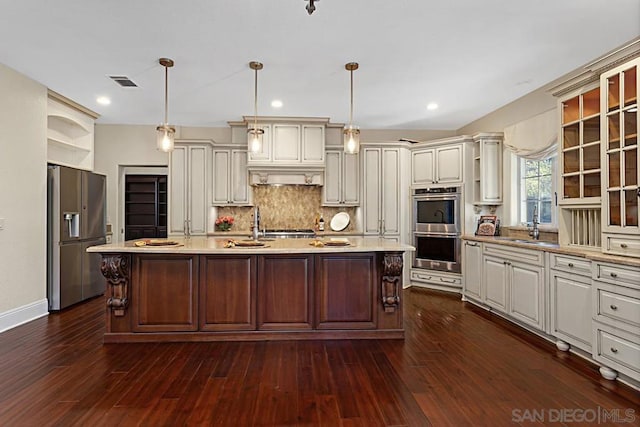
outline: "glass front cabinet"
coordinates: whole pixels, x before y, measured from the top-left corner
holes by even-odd
[[[604,142],[603,151],[606,173],[602,180],[606,198],[603,209],[604,223],[604,231],[615,233],[640,234],[638,219],[638,208],[640,196],[639,177],[638,100],[639,77],[638,72],[640,59],[636,59],[601,75],[602,94],[601,105],[604,112],[603,121],[602,138]]]
[[[601,167],[600,160],[601,156],[600,103],[600,88],[596,85],[575,96],[561,100],[561,154],[560,159],[562,179],[560,204],[571,204],[600,203],[601,191]]]

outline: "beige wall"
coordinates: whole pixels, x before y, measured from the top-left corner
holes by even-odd
[[[120,241],[124,235],[120,232],[124,227],[122,216],[122,209],[124,170],[128,167],[150,166],[157,167],[167,167],[169,155],[156,149],[156,133],[155,126],[137,125],[95,125],[95,146],[94,171],[107,175],[107,222],[112,224],[113,236],[114,241]]]
[[[4,229],[0,231],[0,331],[15,319],[21,321],[21,313],[31,318],[38,315],[46,314],[46,167],[47,91],[45,87],[11,69],[0,64],[0,140],[0,218],[4,218]]]

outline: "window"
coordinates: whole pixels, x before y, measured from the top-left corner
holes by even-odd
[[[542,160],[532,160],[521,158],[519,179],[520,189],[520,205],[519,214],[521,223],[531,223],[532,221],[534,210],[537,206],[538,217],[540,224],[555,224],[555,207],[553,201],[553,196],[555,193],[555,158],[549,158]]]

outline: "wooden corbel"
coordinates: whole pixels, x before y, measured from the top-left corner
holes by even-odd
[[[128,305],[128,301],[130,265],[130,256],[121,254],[104,254],[102,258],[101,267],[101,272],[109,284],[109,297],[107,301],[107,306],[111,308],[113,315],[119,317],[124,316]]]
[[[385,312],[395,312],[399,305],[400,301],[399,291],[401,283],[403,266],[403,258],[401,253],[385,253],[383,260],[383,274],[381,286],[381,294],[382,302]]]

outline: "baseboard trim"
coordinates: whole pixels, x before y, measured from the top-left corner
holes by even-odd
[[[0,313],[0,333],[4,332],[8,330],[41,317],[48,315],[48,301],[46,298],[2,313]]]

